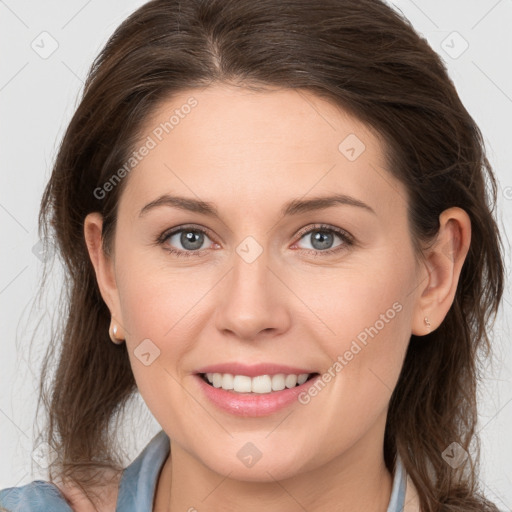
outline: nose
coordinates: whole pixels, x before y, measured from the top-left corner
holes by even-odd
[[[291,317],[289,306],[292,294],[283,282],[283,276],[278,276],[279,272],[269,267],[269,262],[264,251],[258,258],[251,262],[246,261],[241,257],[235,254],[233,267],[226,277],[224,286],[221,291],[221,297],[216,312],[216,326],[218,330],[240,340],[253,341],[259,338],[274,337],[284,332],[290,327]]]

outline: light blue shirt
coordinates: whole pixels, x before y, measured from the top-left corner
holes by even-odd
[[[152,512],[156,487],[160,471],[170,451],[170,439],[162,429],[153,438],[132,463],[124,469],[120,483],[116,508],[116,512]],[[54,484],[40,480],[36,480],[23,486],[7,488],[0,491],[0,512],[3,508],[10,512],[74,512]],[[406,474],[399,458],[397,458],[390,501],[386,512],[401,512],[404,508],[406,485]]]

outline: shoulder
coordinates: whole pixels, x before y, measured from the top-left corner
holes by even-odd
[[[61,482],[54,483],[40,480],[36,480],[24,486],[7,488],[0,490],[0,512],[95,512],[96,508],[92,502],[75,486]],[[105,512],[114,512],[116,507],[119,479],[118,473],[104,472],[108,484],[101,489],[96,489],[101,510]]]
[[[51,483],[40,480],[36,480],[23,486],[7,488],[0,490],[0,512],[46,512],[50,510],[53,512],[74,512],[71,508],[57,486]]]

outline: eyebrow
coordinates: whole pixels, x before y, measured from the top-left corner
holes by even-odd
[[[307,212],[325,209],[335,206],[342,205],[354,206],[365,210],[376,215],[375,211],[368,205],[360,200],[344,194],[335,194],[327,196],[307,199],[295,199],[285,204],[281,211],[281,216],[289,216],[298,215]],[[172,207],[216,218],[220,220],[220,216],[217,208],[214,203],[204,201],[195,199],[164,194],[144,206],[139,213],[139,218],[152,209],[163,206]]]

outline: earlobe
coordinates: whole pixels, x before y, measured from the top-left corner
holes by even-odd
[[[110,311],[112,316],[122,325],[121,311],[119,305],[119,299],[114,270],[113,262],[113,258],[105,253],[103,249],[102,236],[103,218],[99,212],[94,212],[87,215],[84,222],[84,235],[90,259],[94,268],[99,289],[103,299]]]
[[[436,240],[425,256],[425,265],[427,272],[427,276],[422,278],[424,282],[418,288],[420,292],[415,307],[412,329],[414,335],[421,336],[435,330],[442,322],[446,316],[454,300],[462,267],[469,249],[471,237],[471,223],[468,214],[460,208],[455,207],[445,210],[439,217],[440,226]]]

